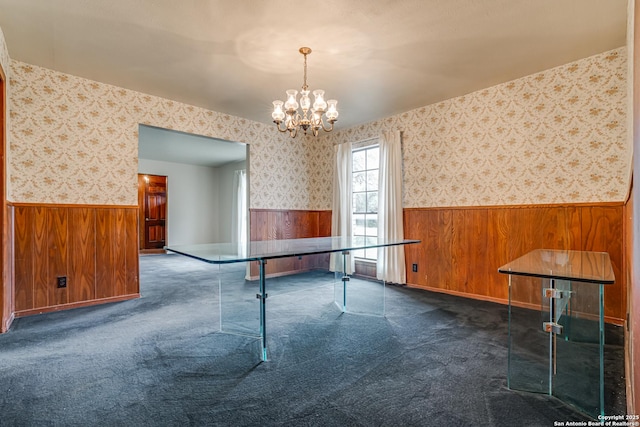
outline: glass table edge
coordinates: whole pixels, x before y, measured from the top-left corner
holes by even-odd
[[[212,264],[227,264],[243,262],[258,261],[262,258],[259,257],[250,257],[227,259],[222,259],[214,260],[207,258],[202,257],[182,251],[168,247],[164,247],[164,250],[205,262]]]
[[[370,248],[378,248],[396,246],[400,246],[421,243],[421,240],[408,239],[396,242],[366,245],[358,245],[334,249],[319,249],[315,250],[276,254],[261,256],[263,255],[239,257],[231,259],[213,259],[202,257],[167,246],[164,247],[164,250],[172,252],[212,264],[226,264],[255,261],[302,256],[351,251]],[[291,241],[296,239],[287,239]]]
[[[514,275],[521,276],[543,278],[563,280],[586,283],[599,284],[606,285],[610,285],[615,283],[615,279],[611,280],[607,280],[595,278],[591,279],[587,278],[579,278],[561,275],[534,273],[525,272],[509,270],[505,270],[499,267],[498,272],[502,274]]]

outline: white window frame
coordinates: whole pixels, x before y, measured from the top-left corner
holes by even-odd
[[[353,218],[352,233],[354,237],[359,236],[363,236],[367,238],[372,238],[377,240],[378,235],[377,226],[378,205],[377,204],[378,185],[376,178],[375,190],[370,190],[368,181],[366,176],[371,171],[379,171],[379,161],[372,167],[368,163],[367,157],[365,154],[365,169],[356,171],[352,163],[352,212]],[[354,251],[354,257],[356,260],[374,263],[377,261],[377,248]],[[355,206],[355,194],[364,194],[366,202],[365,211],[356,211]],[[365,173],[364,184],[365,182],[365,191],[353,191],[356,187],[355,180],[355,175],[363,172]],[[357,147],[352,150],[352,156],[357,153],[374,149],[378,149],[378,160],[379,158],[379,146],[376,142],[365,146]],[[357,221],[364,216],[364,234],[356,234],[362,227],[357,225]],[[375,216],[376,222],[376,227],[366,227],[369,220],[368,216]],[[375,205],[366,207],[369,203],[369,195],[375,193]],[[375,233],[369,232],[375,229]]]

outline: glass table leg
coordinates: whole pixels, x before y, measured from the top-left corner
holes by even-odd
[[[342,312],[346,312],[347,302],[347,282],[349,281],[349,277],[347,271],[347,256],[349,253],[348,251],[344,251],[342,252],[343,258],[343,275],[342,279],[343,287],[343,291]]]
[[[604,348],[605,342],[604,319],[604,289],[603,284],[598,284],[599,298],[599,405],[600,415],[605,416],[604,401]]]
[[[266,300],[267,296],[266,291],[265,268],[266,260],[261,259],[259,262],[260,288],[260,292],[257,296],[258,299],[260,299],[260,327],[261,349],[262,349],[261,356],[261,361],[267,361],[267,351],[266,328]]]

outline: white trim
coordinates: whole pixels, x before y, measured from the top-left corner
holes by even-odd
[[[374,145],[379,143],[379,136],[369,138],[365,139],[354,142],[352,142],[352,150],[355,150],[370,146],[370,145]]]

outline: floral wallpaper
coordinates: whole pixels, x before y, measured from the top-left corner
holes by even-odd
[[[274,209],[308,209],[312,184],[310,171],[315,160],[310,158],[305,141],[293,140],[268,125],[93,81],[16,61],[11,61],[10,153],[11,159],[8,174],[12,189],[9,198],[12,202],[115,205],[137,205],[137,164],[138,124],[145,124],[250,144],[250,207]]]
[[[516,80],[329,135],[324,138],[324,145],[329,146],[349,140],[353,142],[377,136],[381,130],[398,129],[403,132],[404,191],[404,207],[420,207],[476,206],[624,201],[630,186],[631,170],[631,145],[627,123],[627,49],[623,47]],[[317,209],[331,209],[331,186],[330,182],[314,193],[312,200],[318,203]],[[321,162],[315,172],[319,178],[330,172],[330,167]]]
[[[8,59],[8,54],[0,48],[0,59],[10,63],[10,100],[9,200],[16,202],[122,205],[137,205],[137,124],[145,124],[250,144],[250,207],[254,209],[331,209],[332,144],[375,137],[384,129],[400,129],[403,133],[404,179],[404,207],[484,206],[553,203],[608,202],[624,200],[630,184],[631,152],[627,123],[627,48],[620,48],[510,82],[318,138],[290,138],[268,125],[93,81]]]

